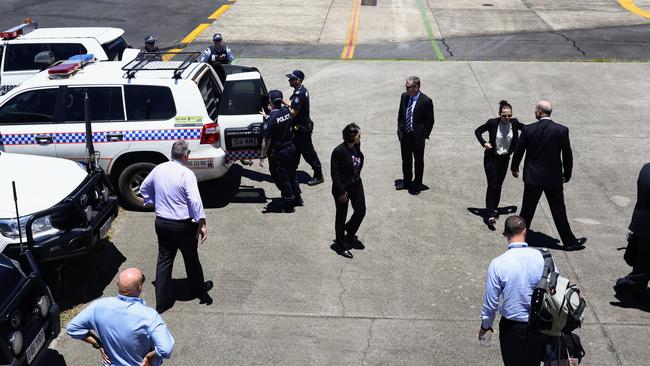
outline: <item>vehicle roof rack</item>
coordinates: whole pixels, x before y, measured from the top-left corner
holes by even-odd
[[[135,74],[139,71],[163,71],[167,70],[173,72],[172,78],[176,79],[180,79],[183,72],[185,70],[194,62],[196,62],[201,54],[200,52],[185,52],[166,51],[162,52],[141,52],[136,58],[124,65],[121,69],[126,72],[125,76],[130,79],[135,78]],[[173,55],[174,60],[166,61],[161,61],[161,54],[168,54]]]

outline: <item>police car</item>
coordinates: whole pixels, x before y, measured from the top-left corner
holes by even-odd
[[[99,165],[108,173],[119,192],[124,205],[133,209],[143,209],[142,199],[139,195],[139,185],[155,165],[170,160],[172,142],[181,139],[188,141],[191,152],[188,167],[193,170],[199,181],[217,178],[224,175],[235,160],[258,158],[261,144],[261,130],[262,118],[258,111],[268,105],[268,94],[260,73],[256,69],[243,67],[228,69],[224,84],[210,65],[197,61],[198,53],[178,54],[175,61],[153,61],[145,54],[136,57],[138,50],[127,49],[122,62],[102,62],[68,61],[38,74],[0,98],[0,149],[9,152],[60,157],[75,160],[83,160],[85,156],[85,115],[84,98],[88,94],[95,149],[99,154]],[[43,176],[44,183],[50,178]]]
[[[112,193],[110,184],[103,172],[97,171],[90,174],[77,163],[69,160],[46,157],[0,152],[0,242],[0,252],[16,259],[22,251],[21,242],[29,246],[39,263],[50,262],[85,255],[102,239],[106,236],[118,211],[117,197]],[[13,195],[13,181],[17,194],[15,199]],[[16,203],[18,207],[18,217],[16,211]]]
[[[6,30],[0,33],[0,87],[0,95],[4,94],[30,77],[38,73],[55,61],[65,60],[74,55],[92,53],[99,60],[120,60],[123,52],[129,45],[123,37],[124,31],[118,28],[89,27],[85,28],[39,28],[36,22],[26,19],[25,23]]]

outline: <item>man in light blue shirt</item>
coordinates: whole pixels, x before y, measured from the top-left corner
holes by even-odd
[[[121,272],[118,276],[118,282],[119,296],[99,299],[93,302],[69,322],[66,331],[71,337],[87,342],[100,351],[103,364],[130,366],[161,365],[163,358],[170,359],[173,350],[174,339],[159,314],[153,309],[147,306],[143,300],[139,297],[145,278],[142,272],[136,268],[130,268]]]
[[[487,332],[492,330],[493,323],[497,310],[502,315],[499,324],[499,336],[502,358],[505,365],[534,365],[538,366],[543,358],[544,342],[544,336],[537,332],[528,329],[528,322],[532,293],[543,273],[544,267],[544,260],[540,251],[529,247],[525,241],[526,235],[526,221],[519,216],[513,215],[506,220],[503,235],[508,239],[508,250],[496,258],[492,260],[488,268],[482,313],[482,321],[479,333],[479,339]],[[499,306],[499,297],[502,297],[502,304]]]

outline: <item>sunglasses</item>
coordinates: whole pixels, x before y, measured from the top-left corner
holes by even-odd
[[[511,118],[512,116],[512,114],[502,114],[501,116],[505,118]]]
[[[406,85],[405,84],[405,88],[408,90],[417,86],[414,85],[410,85],[412,86]]]

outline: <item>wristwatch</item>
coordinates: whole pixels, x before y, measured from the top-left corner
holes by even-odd
[[[102,348],[102,345],[99,343],[95,344],[93,344],[92,347],[96,349],[98,349]]]

